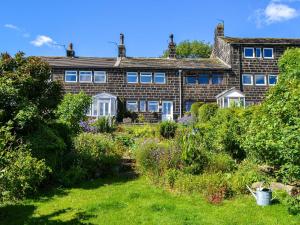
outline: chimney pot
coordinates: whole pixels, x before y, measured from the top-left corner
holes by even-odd
[[[124,42],[124,34],[122,33],[120,33],[120,42],[118,46],[118,57],[126,57],[126,50]]]
[[[170,34],[169,39],[170,37],[170,41],[168,46],[169,58],[171,58],[175,59],[177,57],[176,54],[176,44],[174,42],[174,35],[172,34]]]
[[[68,48],[66,51],[67,58],[68,57],[75,57],[75,51],[73,49],[73,44],[71,43],[69,43]]]
[[[215,37],[223,37],[224,35],[224,23],[220,23],[216,26],[215,33]]]

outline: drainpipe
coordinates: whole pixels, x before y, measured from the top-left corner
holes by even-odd
[[[180,70],[178,71],[179,77],[179,115],[181,119],[182,116],[182,70]]]

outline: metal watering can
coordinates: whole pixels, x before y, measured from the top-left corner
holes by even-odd
[[[272,190],[267,188],[258,188],[256,189],[258,190],[254,191],[249,187],[247,186],[248,189],[254,197],[256,199],[257,205],[262,206],[264,206],[271,205],[272,197]]]

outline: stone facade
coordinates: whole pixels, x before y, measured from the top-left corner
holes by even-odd
[[[62,81],[65,93],[76,93],[83,91],[92,96],[102,93],[108,93],[117,96],[122,104],[129,100],[138,101],[159,101],[159,113],[145,112],[138,112],[144,115],[147,121],[158,121],[162,119],[162,101],[171,101],[173,104],[173,120],[183,115],[186,103],[198,101],[207,102],[215,102],[217,94],[234,87],[243,92],[248,103],[257,103],[263,100],[266,92],[269,88],[268,83],[264,85],[255,85],[254,81],[252,85],[243,85],[242,78],[242,74],[257,75],[279,75],[278,60],[288,47],[300,47],[300,39],[253,39],[231,38],[224,36],[224,25],[220,24],[215,28],[215,41],[211,57],[211,59],[177,59],[175,49],[176,44],[173,40],[173,35],[170,36],[169,51],[170,54],[168,59],[158,58],[131,58],[126,56],[126,50],[124,42],[124,35],[121,33],[118,58],[101,58],[75,57],[75,52],[71,44],[67,51],[67,57],[44,57],[49,63],[52,68],[52,79]],[[106,71],[107,83],[79,83],[81,82],[69,83],[65,83],[65,70],[84,71]],[[162,84],[151,83],[147,84],[127,82],[127,72],[138,72],[165,73],[166,83]],[[244,58],[244,47],[265,49],[263,48],[272,48],[274,51],[274,58],[270,59],[263,58]],[[203,74],[210,76],[217,74],[223,77],[222,83],[214,84],[210,81],[209,84],[192,84],[186,82],[187,77]]]

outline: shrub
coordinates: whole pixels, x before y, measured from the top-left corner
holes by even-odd
[[[80,182],[86,178],[87,177],[88,177],[87,169],[82,167],[83,166],[77,165],[72,165],[72,166],[66,170],[61,171],[58,175],[58,179],[61,184],[66,187],[69,187]]]
[[[4,157],[6,158],[6,165],[1,169],[0,174],[0,191],[2,200],[15,200],[24,198],[35,193],[42,182],[47,176],[47,175],[51,170],[45,164],[44,160],[39,160],[31,156],[29,149],[25,147],[20,147],[18,150],[6,153]]]
[[[209,121],[216,113],[219,107],[218,106],[216,103],[206,103],[208,104],[203,104],[198,110],[198,120],[200,123],[204,123]]]
[[[160,128],[159,126],[160,134],[161,136],[168,139],[170,138],[174,138],[175,136],[176,131],[177,127],[177,126],[176,122],[170,121],[165,121],[161,123],[160,124]]]
[[[60,122],[67,124],[72,130],[75,134],[76,133],[80,131],[80,127],[79,125],[80,121],[84,121],[86,118],[86,113],[88,110],[91,104],[91,97],[90,97],[83,92],[81,92],[77,94],[73,94],[69,93],[64,96],[63,100],[58,107],[56,114],[58,117]]]
[[[300,195],[296,195],[298,196],[287,196],[286,199],[286,203],[288,207],[288,210],[289,214],[294,215],[296,215],[300,213]]]
[[[111,117],[99,117],[93,124],[93,125],[96,129],[97,132],[104,133],[110,133],[116,130],[115,119]]]
[[[138,125],[128,125],[124,127],[126,133],[133,137],[134,138],[151,138],[157,136],[157,125],[153,124],[147,124],[142,126]]]
[[[199,108],[205,103],[201,102],[196,102],[192,104],[191,107],[191,112],[192,116],[195,116],[193,117],[198,118]]]
[[[119,150],[115,144],[110,136],[101,134],[82,133],[74,138],[74,148],[77,158],[77,165],[87,171],[88,176],[93,177],[103,175],[108,173],[113,172],[114,169],[118,164],[121,158],[122,154]]]
[[[209,155],[209,161],[206,170],[213,173],[223,172],[224,173],[232,172],[235,168],[236,166],[235,162],[228,154],[224,153],[217,153],[219,154],[214,153]]]

